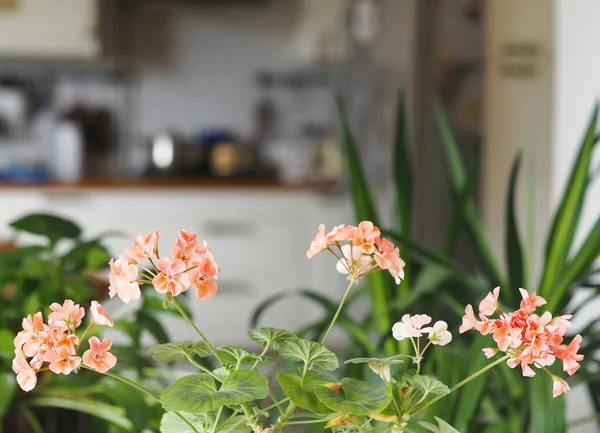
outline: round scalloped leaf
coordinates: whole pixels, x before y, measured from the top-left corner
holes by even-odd
[[[286,395],[295,404],[301,408],[317,414],[327,414],[332,413],[332,410],[318,400],[316,393],[317,388],[331,384],[336,384],[336,380],[325,375],[314,371],[307,371],[303,381],[301,375],[297,370],[291,373],[278,372],[277,377],[282,389]]]
[[[193,426],[199,429],[202,422],[202,418],[192,414],[184,413],[180,413],[180,416],[176,414],[172,412],[167,412],[163,414],[160,424],[160,432],[163,433],[196,433],[195,432],[190,425],[180,418],[182,416]]]
[[[253,400],[265,398],[269,394],[268,379],[254,370],[239,370],[233,372],[226,378],[219,388],[214,380],[210,375],[203,373],[189,375],[178,380],[165,389],[159,398],[165,410],[170,411],[182,411],[190,413],[206,413],[225,405],[246,403]]]
[[[336,370],[339,366],[339,362],[336,355],[331,351],[321,344],[303,339],[295,338],[294,339],[282,342],[279,349],[280,356],[287,360],[300,361],[317,367],[327,371],[331,371]]]
[[[356,379],[345,378],[341,381],[343,385],[338,391],[324,386],[320,387],[316,390],[316,395],[319,400],[328,407],[335,412],[357,415],[365,415],[376,414],[384,410],[389,404],[392,397],[390,391],[387,387],[377,387]]]
[[[259,364],[272,363],[273,360],[256,353],[246,351],[246,350],[238,346],[223,346],[216,349],[219,354],[222,362],[237,365],[253,364],[258,361]]]
[[[251,328],[248,332],[250,339],[256,343],[264,347],[266,346],[270,346],[277,350],[281,342],[297,338],[294,334],[288,331],[276,328],[265,327],[257,330]]]
[[[148,349],[147,353],[153,357],[156,361],[168,363],[171,362],[178,362],[186,360],[188,355],[194,357],[202,358],[212,355],[212,353],[206,344],[202,342],[194,343],[191,341],[182,341],[180,342],[161,344],[154,346]]]

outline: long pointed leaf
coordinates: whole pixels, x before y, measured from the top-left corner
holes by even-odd
[[[457,197],[450,221],[444,237],[442,250],[446,255],[451,256],[456,248],[463,223],[465,211],[470,200],[474,185],[478,177],[478,168],[480,164],[480,157],[481,155],[480,146],[478,145],[475,150],[470,161],[466,179],[462,188]]]
[[[357,219],[370,221],[379,226],[379,218],[374,198],[363,171],[354,139],[349,127],[345,107],[341,99],[337,96],[336,103],[339,137],[347,159],[351,190]],[[377,330],[382,333],[387,332],[391,325],[391,319],[386,312],[389,299],[388,295],[390,284],[390,278],[386,279],[382,273],[374,273],[367,277],[368,286],[371,299],[371,312],[376,320]]]
[[[600,218],[598,218],[595,224],[586,237],[585,240],[572,260],[569,261],[564,273],[558,285],[553,288],[553,296],[548,304],[549,311],[555,311],[564,302],[561,302],[571,286],[588,272],[600,255]]]
[[[121,407],[115,406],[105,403],[81,398],[53,397],[41,397],[30,401],[29,404],[33,406],[61,408],[73,410],[88,414],[101,419],[131,432],[133,426],[131,422],[126,416],[125,410]]]
[[[405,93],[401,90],[398,95],[394,154],[392,172],[394,180],[396,197],[395,204],[395,212],[396,226],[398,231],[407,235],[411,233],[412,185],[413,176],[412,169],[412,160],[409,143],[407,119],[405,105]],[[399,286],[401,296],[405,295],[412,279],[412,273],[410,255],[410,251],[404,251],[403,253],[406,264],[405,273],[405,283]]]
[[[404,246],[420,256],[428,262],[449,270],[453,271],[455,279],[460,281],[469,287],[481,293],[486,293],[490,290],[481,283],[478,279],[474,277],[461,266],[444,254],[428,248],[420,244],[408,237],[396,232],[384,231],[383,233],[393,239],[399,244]]]
[[[516,208],[515,201],[517,180],[522,158],[521,152],[513,161],[508,187],[506,211],[506,218],[505,249],[508,273],[508,278],[510,286],[508,292],[510,295],[509,303],[513,304],[514,298],[514,294],[518,292],[517,289],[525,286],[524,267],[524,256],[517,223]]]
[[[466,205],[465,212],[466,228],[476,250],[482,269],[486,276],[490,285],[502,285],[503,279],[488,242],[484,234],[482,223],[477,215],[474,203],[472,200]],[[440,103],[436,102],[434,106],[434,114],[437,126],[446,154],[450,177],[452,186],[455,194],[458,195],[463,187],[467,177],[465,168],[461,158],[457,144],[453,136],[448,120]]]
[[[564,396],[554,398],[552,395],[552,380],[548,375],[540,373],[533,377],[528,379],[529,384],[531,411],[530,428],[530,432],[559,433],[567,432],[565,416],[566,412]]]
[[[348,123],[345,106],[340,97],[336,97],[336,106],[339,138],[346,157],[349,175],[350,186],[356,215],[359,220],[371,220],[374,224],[379,225],[379,218],[373,195],[367,181],[362,167],[354,138]]]
[[[587,189],[593,149],[597,141],[596,135],[598,116],[598,104],[596,104],[585,134],[584,138],[573,166],[558,209],[555,216],[546,244],[546,259],[538,293],[547,299],[550,304],[556,307],[560,301],[562,294],[554,292],[553,286],[565,268],[566,262],[580,218],[582,208]]]

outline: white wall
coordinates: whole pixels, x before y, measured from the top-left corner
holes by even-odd
[[[551,217],[560,198],[594,103],[600,96],[600,61],[595,53],[600,42],[600,27],[596,24],[600,13],[600,3],[596,0],[539,0],[524,2],[516,0],[506,0],[499,2],[488,0],[487,8],[486,120],[486,138],[483,205],[486,228],[497,251],[503,251],[505,191],[511,162],[516,149],[531,146],[535,151],[535,165],[525,165],[535,186],[535,194],[532,207],[535,211],[534,228],[534,271],[539,272],[544,244],[543,234],[547,233]],[[531,61],[539,71],[533,78],[507,78],[500,69],[508,62],[502,51],[502,45],[510,42],[535,42],[542,50],[542,55]],[[584,387],[574,388],[567,398],[568,419],[574,420],[593,415],[593,411]],[[596,182],[589,194],[582,218],[578,240],[582,239],[600,213],[600,185]],[[598,305],[590,305],[574,320],[577,327],[598,316]],[[570,433],[597,433],[597,424],[590,422],[569,429]],[[521,181],[520,214],[523,229],[527,209],[525,183]]]
[[[558,203],[589,119],[594,103],[600,99],[600,59],[594,54],[600,42],[600,28],[597,21],[600,16],[600,3],[595,0],[554,0],[556,10],[555,17],[555,36],[556,48],[554,62],[556,76],[554,86],[554,107],[551,154],[550,198],[553,205]],[[581,242],[600,214],[600,184],[596,181],[591,188],[582,216],[577,242]],[[578,394],[568,401],[569,415],[574,419],[592,415],[593,411],[583,390],[579,390]],[[600,303],[596,302],[584,309],[576,321],[576,325],[585,323],[598,316]],[[597,431],[597,424],[589,423],[573,430],[574,433],[592,433]],[[600,152],[596,152],[595,167],[600,160]]]

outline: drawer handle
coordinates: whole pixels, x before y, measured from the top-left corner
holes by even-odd
[[[205,228],[207,236],[240,237],[249,237],[255,235],[258,231],[258,227],[254,224],[243,221],[226,220],[218,221],[207,221],[205,224]]]

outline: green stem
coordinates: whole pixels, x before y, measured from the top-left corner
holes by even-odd
[[[216,433],[218,431],[217,429],[222,412],[223,408],[223,406],[221,406],[218,411],[215,420],[215,422],[212,429],[212,433]]]
[[[215,348],[212,344],[204,335],[200,330],[193,322],[175,298],[173,298],[172,301],[173,304],[187,323],[192,327],[202,340],[205,344],[206,343],[210,350],[218,361],[222,364],[222,361]]]
[[[108,371],[103,374],[114,379],[122,382],[137,389],[152,399],[160,403],[160,398],[144,387],[131,380],[112,372]],[[184,416],[177,412],[172,412],[191,428],[194,433],[200,433]],[[96,371],[84,365],[82,367],[92,371]]]
[[[261,358],[265,356],[270,346],[270,341],[269,341],[263,350],[260,355]],[[251,369],[255,369],[259,363],[261,359],[257,359],[253,365]]]
[[[503,357],[486,366],[469,376],[465,379],[455,385],[450,389],[450,393],[451,393],[478,377],[482,374],[494,367],[505,361],[511,357],[511,355],[507,355]],[[422,411],[445,396],[437,396],[429,401],[424,405],[412,413],[411,416],[413,416],[418,413]]]
[[[191,364],[195,366],[195,367],[208,374],[212,377],[219,382],[223,382],[224,381],[210,370],[194,360],[191,355],[187,354],[186,353],[186,357]]]
[[[279,409],[281,413],[282,412],[283,412],[280,407],[281,404],[287,402],[285,401],[289,401],[289,397],[285,397],[287,398],[280,400],[282,401],[275,401],[275,398],[272,396],[271,398],[273,399],[274,403],[266,407],[261,409],[257,414],[257,416],[261,415],[275,408]]]
[[[286,423],[286,425],[296,425],[315,424],[324,423],[328,421],[333,418],[325,418],[323,419],[315,419],[305,420],[291,421]]]
[[[321,342],[321,344],[325,344],[326,340],[328,339],[329,335],[333,328],[342,310],[348,295],[355,281],[351,281],[346,290],[344,294],[336,312]]]
[[[252,414],[252,410],[248,404],[244,404],[240,406],[242,407],[242,409],[250,427],[256,432],[259,429],[260,425],[256,417]]]

